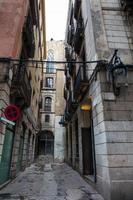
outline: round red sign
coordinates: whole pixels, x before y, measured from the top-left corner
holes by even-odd
[[[11,121],[15,121],[19,119],[20,115],[20,108],[15,105],[10,105],[6,107],[4,112],[6,119],[10,120]]]

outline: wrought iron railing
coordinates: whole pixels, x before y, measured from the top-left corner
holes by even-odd
[[[12,93],[15,95],[14,98],[23,99],[23,104],[28,107],[30,105],[32,90],[30,82],[26,68],[26,65],[22,63],[18,63],[20,64],[15,64],[13,70],[13,76],[11,88],[12,89]]]
[[[75,19],[77,19],[80,7],[81,3],[81,0],[75,0],[74,7],[74,15]]]
[[[87,75],[87,66],[85,65],[81,65],[79,68],[76,78],[74,84],[74,98],[76,98],[82,94],[85,90],[89,84],[88,78]]]
[[[72,45],[73,37],[74,37],[74,33],[75,27],[74,29],[74,24],[70,24],[72,25],[69,25],[67,39],[67,43],[70,45]]]
[[[71,114],[76,110],[77,106],[78,105],[76,100],[74,100],[73,91],[69,91],[69,98],[67,104],[68,102],[68,112]]]
[[[78,90],[80,87],[80,85],[82,81],[86,81],[87,80],[85,72],[86,68],[86,66],[85,65],[81,65],[79,68],[76,78],[74,84],[74,90]]]
[[[77,54],[80,52],[82,42],[84,35],[84,28],[83,19],[81,18],[79,19],[78,19],[75,33],[74,38],[74,49]]]

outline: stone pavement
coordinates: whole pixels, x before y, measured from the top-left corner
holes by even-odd
[[[44,161],[43,157],[41,157],[36,163],[27,168],[24,172],[20,173],[16,179],[15,179],[4,188],[0,191],[0,200],[103,200],[103,198],[89,185],[88,185],[80,175],[65,163],[51,163]]]

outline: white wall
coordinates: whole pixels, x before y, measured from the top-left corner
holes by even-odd
[[[61,118],[61,116],[56,116],[55,119],[55,132],[54,147],[54,157],[55,161],[60,161],[60,162],[64,161],[65,149],[65,136],[66,138],[65,133],[65,128],[61,126],[60,126],[59,122]]]

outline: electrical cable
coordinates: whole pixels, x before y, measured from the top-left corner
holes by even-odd
[[[10,63],[11,65],[12,66],[8,66],[11,68],[18,65],[21,65],[25,67],[31,68],[35,68],[36,70],[36,68],[45,69],[43,70],[48,69],[47,66],[37,66],[40,64],[56,64],[54,65],[63,64],[82,64],[87,65],[85,64],[101,63],[108,63],[108,61],[106,60],[100,60],[84,61],[52,61],[44,60],[24,59],[19,59],[4,57],[0,57],[0,62],[6,63]],[[55,68],[49,67],[50,70],[56,70],[65,71],[65,69],[57,68],[53,67]],[[26,65],[27,63],[27,67]]]

